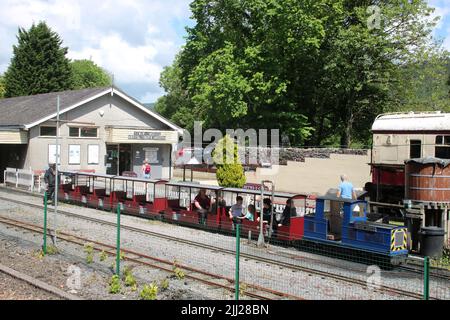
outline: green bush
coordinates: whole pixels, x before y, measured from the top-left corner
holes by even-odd
[[[102,262],[106,260],[107,259],[107,255],[105,251],[103,250],[100,255],[100,261],[102,261]]]
[[[166,279],[163,279],[161,282],[160,286],[162,290],[161,291],[167,290],[169,286],[169,281],[166,277]]]
[[[109,283],[109,293],[114,294],[116,294],[120,292],[121,288],[120,279],[118,275],[113,275]]]
[[[158,292],[158,287],[154,284],[153,283],[149,285],[144,285],[144,286],[139,295],[142,300],[156,300]]]
[[[89,264],[93,262],[93,258],[94,248],[92,243],[88,243],[84,245],[84,250],[87,255],[86,256],[86,262]]]
[[[124,269],[123,273],[123,277],[125,284],[125,286],[135,288],[137,287],[137,284],[136,280],[133,275],[130,267],[126,266]]]
[[[244,170],[238,156],[238,147],[230,137],[227,135],[219,141],[216,146],[212,154],[213,158],[215,164],[217,169],[216,173],[216,177],[219,185],[223,187],[230,187],[241,188],[245,185],[246,181]]]

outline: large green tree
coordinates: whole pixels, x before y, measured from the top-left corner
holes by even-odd
[[[160,77],[160,86],[168,93],[156,101],[155,110],[159,113],[170,119],[181,127],[192,132],[195,119],[201,119],[193,113],[193,104],[188,95],[188,91],[182,87],[181,68],[179,64],[179,55],[177,55],[172,65],[165,67]]]
[[[106,86],[111,84],[111,75],[105,70],[100,67],[90,60],[75,60],[70,63],[73,75],[72,86],[73,89],[80,89],[98,87]]]
[[[67,52],[67,48],[62,46],[62,41],[57,33],[51,30],[44,21],[39,23],[32,25],[30,29],[19,28],[17,39],[19,44],[13,46],[13,56],[10,64],[5,74],[6,97],[22,96],[66,90],[72,89],[72,70],[70,67],[69,61],[66,57]]]
[[[295,145],[320,145],[329,144],[349,146],[355,142],[366,143],[370,136],[369,128],[376,115],[396,106],[393,94],[402,78],[405,65],[415,64],[421,55],[432,47],[431,32],[435,22],[429,18],[432,11],[423,0],[222,0],[214,1],[196,0],[190,5],[196,25],[188,29],[187,42],[171,69],[176,71],[176,88],[166,88],[168,98],[174,92],[184,92],[177,104],[211,127],[222,128],[277,128]]]

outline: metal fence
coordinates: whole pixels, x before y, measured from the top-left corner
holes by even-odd
[[[41,174],[35,172],[31,170],[11,168],[7,168],[4,172],[4,181],[5,185],[28,190],[31,191],[36,191],[41,192],[43,188],[43,185],[41,181]]]

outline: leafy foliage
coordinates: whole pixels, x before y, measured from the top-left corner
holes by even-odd
[[[6,90],[5,87],[4,76],[2,75],[0,75],[0,99],[4,97],[5,95]]]
[[[120,292],[121,288],[120,279],[118,275],[113,275],[111,279],[110,278],[109,287],[109,293],[114,294],[116,294]]]
[[[238,147],[230,137],[227,135],[220,140],[219,140],[212,154],[214,163],[217,169],[216,173],[216,177],[218,182],[220,186],[225,187],[232,187],[241,188],[245,185],[246,180],[243,168],[239,158],[238,151]]]
[[[30,95],[67,90],[72,88],[72,70],[66,57],[67,52],[67,48],[62,46],[62,41],[57,33],[51,30],[44,21],[37,24],[33,24],[29,30],[19,28],[17,39],[19,44],[13,46],[13,56],[10,64],[5,74],[5,97],[25,96]]]
[[[94,247],[92,243],[86,243],[84,246],[84,251],[86,254],[86,262],[89,264],[93,262],[94,254]]]
[[[111,84],[111,77],[105,70],[98,66],[93,62],[89,60],[75,60],[70,63],[70,65],[73,74],[72,89],[80,89],[98,87],[107,86]]]
[[[432,11],[425,0],[406,1],[402,0],[267,0],[220,0],[216,1],[196,0],[191,3],[192,16],[196,23],[188,31],[186,45],[170,67],[165,68],[160,81],[167,94],[159,100],[157,110],[178,124],[190,130],[194,119],[204,121],[206,126],[224,130],[228,128],[280,129],[280,133],[288,138],[293,145],[341,145],[366,144],[370,139],[370,127],[376,115],[388,111],[445,107],[449,97],[442,93],[448,91],[446,62],[449,56],[431,39],[431,32],[437,20],[429,18]],[[367,8],[372,5],[379,5],[381,16],[375,17]],[[370,25],[374,19],[379,19],[379,27]],[[415,77],[411,84],[404,81]]]
[[[143,288],[140,293],[140,298],[143,300],[156,300],[157,298],[158,291],[158,287],[153,283],[149,285],[144,285]]]
[[[133,276],[131,268],[127,266],[127,267],[124,268],[123,275],[123,279],[126,287],[132,287],[132,291],[136,291],[137,287],[137,282],[134,276]]]

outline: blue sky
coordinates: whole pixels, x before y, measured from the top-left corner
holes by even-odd
[[[450,51],[450,0],[429,0],[428,2],[430,6],[435,8],[434,15],[442,17],[434,32],[435,37],[443,40],[443,44],[446,49]]]
[[[0,0],[0,74],[7,69],[12,53],[12,47],[16,42],[17,30],[19,26],[29,28],[33,22],[44,20],[60,35],[69,50],[68,57],[72,59],[90,59],[114,74],[117,85],[142,102],[153,102],[165,92],[159,87],[159,76],[164,66],[170,65],[174,57],[184,43],[185,25],[193,25],[189,8],[190,0]],[[436,8],[435,15],[441,16],[442,20],[435,30],[435,36],[442,39],[446,48],[450,51],[450,0],[429,0],[429,4]]]

